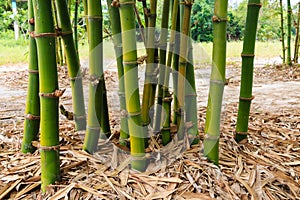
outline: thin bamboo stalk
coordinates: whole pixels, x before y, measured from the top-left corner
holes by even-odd
[[[213,27],[213,33],[214,37],[213,42],[213,48],[212,65],[210,81],[209,95],[206,115],[205,132],[206,136],[204,142],[204,155],[211,161],[218,166],[219,158],[219,148],[220,126],[221,111],[223,94],[225,82],[226,60],[226,34],[227,18],[228,0],[216,0],[214,6]]]
[[[33,153],[36,148],[32,145],[32,141],[37,140],[39,130],[40,118],[40,111],[39,88],[39,78],[38,69],[37,50],[36,43],[34,37],[32,37],[34,32],[34,14],[32,0],[28,0],[28,17],[30,37],[29,40],[29,56],[28,73],[29,71],[28,80],[28,84],[26,104],[26,111],[25,109],[26,116],[24,124],[24,134],[21,151],[24,153],[29,153],[27,152]]]
[[[178,91],[177,95],[179,106],[178,104],[179,111],[179,115],[177,116],[178,136],[179,139],[183,139],[184,135],[185,127],[185,100],[186,74],[186,70],[188,54],[189,33],[190,29],[190,22],[191,10],[193,2],[192,0],[187,0],[181,4],[184,5],[184,12],[182,22],[181,32],[180,47],[179,61],[178,76]]]
[[[119,93],[120,109],[121,113],[120,132],[120,138],[119,140],[121,145],[126,145],[126,139],[129,138],[128,122],[126,114],[127,113],[125,96],[124,75],[123,59],[122,54],[123,54],[122,45],[121,25],[120,18],[120,14],[118,8],[112,6],[112,0],[107,0],[107,5],[108,7],[111,24],[112,37],[114,45],[115,52],[117,63],[118,72],[119,86]]]
[[[39,79],[41,114],[40,129],[41,129],[40,142],[41,168],[41,180],[42,184],[41,188],[44,193],[48,185],[56,182],[59,178],[60,174],[59,165],[60,167],[59,156],[59,136],[58,109],[59,101],[58,82],[55,47],[55,38],[56,34],[54,29],[53,16],[51,5],[51,1],[37,0],[33,0],[34,10],[34,17],[39,20],[35,20],[35,37],[37,46],[38,54]]]
[[[154,130],[155,132],[159,132],[161,128],[162,124],[161,119],[162,112],[163,92],[164,83],[166,67],[166,62],[167,56],[166,58],[167,46],[168,32],[169,21],[170,1],[171,0],[164,0],[163,5],[162,17],[161,26],[161,31],[159,45],[159,66],[158,64],[159,69],[158,90],[158,94],[155,118]]]
[[[94,153],[97,148],[98,141],[99,137],[99,132],[101,138],[109,137],[110,133],[109,119],[108,112],[106,92],[104,78],[103,66],[103,62],[102,23],[103,19],[102,14],[101,0],[93,1],[95,0],[88,0],[88,20],[89,28],[88,32],[89,44],[89,73],[90,77],[89,90],[88,118],[87,125],[87,129],[83,149],[90,153]]]
[[[123,54],[124,78],[125,88],[126,88],[125,92],[126,106],[128,113],[128,124],[130,136],[130,150],[133,157],[133,161],[131,163],[131,167],[137,170],[142,171],[146,170],[146,161],[144,160],[145,150],[145,143],[146,131],[142,124],[142,120],[140,104],[139,93],[138,77],[137,60],[136,31],[135,20],[134,5],[132,0],[120,0],[119,3],[120,7],[119,8],[121,22]]]
[[[164,82],[163,86],[163,99],[162,106],[165,110],[166,116],[165,120],[163,124],[162,135],[162,141],[164,145],[168,144],[171,140],[170,130],[171,116],[171,110],[170,105],[171,107],[172,96],[169,91],[169,81],[170,77],[172,60],[173,56],[175,56],[174,50],[176,30],[177,28],[177,24],[179,5],[179,0],[174,0],[172,6],[172,22],[171,29],[169,46],[167,62],[166,66]]]
[[[287,62],[286,61],[286,55],[285,51],[286,53],[285,40],[284,25],[283,11],[283,7],[282,0],[278,1],[280,2],[280,11],[281,25],[280,27],[281,31],[281,35],[282,49],[282,55],[283,63]]]
[[[142,104],[142,119],[144,126],[148,126],[150,123],[149,111],[151,106],[152,106],[151,103],[154,102],[155,95],[155,91],[153,87],[153,83],[155,83],[157,78],[157,75],[155,71],[155,36],[156,16],[157,0],[151,0],[150,3],[150,12],[148,16],[149,19],[147,39],[147,45],[146,49],[147,53],[147,61],[145,75],[145,80],[143,93]]]
[[[79,0],[75,0],[75,4],[74,19],[74,24],[73,28],[74,32],[74,39],[76,52],[79,57],[78,50],[78,13],[79,5],[80,1]]]
[[[295,43],[294,58],[294,62],[295,64],[298,63],[299,51],[299,47],[300,43],[299,34],[300,18],[300,2],[298,2],[298,15],[296,27],[296,32]]]
[[[56,37],[56,53],[57,63],[61,66],[63,66],[64,62],[63,57],[63,52],[62,48],[61,39],[60,37]],[[60,29],[58,27],[57,10],[55,2],[55,0],[51,0],[52,4],[53,13],[54,21],[54,26],[56,30]]]
[[[57,9],[58,22],[59,30],[61,30],[61,36],[64,43],[65,50],[66,54],[66,59],[68,67],[68,71],[70,79],[72,91],[72,96],[74,115],[76,130],[86,130],[86,118],[84,102],[83,89],[79,58],[77,53],[75,44],[73,38],[72,32],[72,28],[68,11],[67,2],[59,0],[55,0],[56,5]]]
[[[261,5],[260,0],[248,0],[248,6],[246,22],[244,41],[243,45],[242,60],[242,72],[241,77],[240,96],[237,121],[235,139],[237,142],[241,142],[247,138],[248,124],[251,102],[253,98],[252,94],[253,76],[253,68],[255,45],[258,19],[259,17],[259,12]]]
[[[291,50],[291,31],[292,15],[292,9],[290,0],[287,0],[287,48],[286,46],[287,50],[287,63],[290,67],[292,65]]]

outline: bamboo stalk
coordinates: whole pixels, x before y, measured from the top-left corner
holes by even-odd
[[[287,48],[286,46],[287,50],[287,63],[290,67],[292,65],[291,52],[291,29],[292,15],[292,11],[291,4],[290,0],[287,0]]]
[[[281,34],[282,50],[282,55],[283,63],[287,62],[286,61],[286,56],[285,51],[286,53],[285,40],[284,26],[283,11],[283,7],[282,0],[278,1],[280,2],[280,11],[281,25],[280,30],[281,28]]]
[[[58,22],[59,30],[61,30],[61,36],[64,43],[65,50],[66,54],[66,59],[68,67],[68,71],[70,79],[72,91],[72,96],[74,115],[75,122],[76,126],[76,130],[86,130],[86,119],[84,102],[83,89],[79,58],[77,53],[75,44],[73,38],[72,32],[72,28],[68,11],[67,2],[59,0],[55,0],[56,6],[57,6],[57,10]]]
[[[133,159],[131,163],[132,168],[143,172],[146,168],[146,161],[144,160],[145,150],[144,152],[145,144],[146,131],[144,128],[142,122],[140,103],[139,94],[138,75],[137,62],[137,57],[136,36],[135,17],[133,1],[129,0],[119,0],[120,5],[119,9],[121,22],[123,54],[124,78],[125,88],[126,88],[125,92],[126,106],[128,113],[128,125],[130,136],[130,149]]]
[[[184,135],[185,127],[185,97],[186,89],[185,91],[186,83],[186,70],[188,54],[189,33],[190,29],[190,22],[191,10],[193,2],[192,0],[185,0],[187,1],[180,3],[185,6],[184,7],[184,12],[182,22],[181,32],[180,47],[179,61],[178,74],[178,91],[177,96],[179,105],[178,106],[179,110],[179,114],[177,117],[178,135],[178,139],[183,139]]]
[[[298,63],[299,51],[299,47],[300,43],[299,34],[300,18],[300,2],[298,2],[298,15],[296,29],[295,47],[294,54],[294,62],[295,64]]]
[[[59,165],[59,132],[58,113],[59,95],[57,94],[58,88],[58,83],[55,48],[55,38],[56,34],[54,29],[53,16],[51,6],[51,1],[37,0],[33,0],[34,10],[35,19],[35,37],[37,45],[38,55],[40,99],[41,111],[41,119],[40,127],[41,131],[40,142],[41,168],[41,173],[42,191],[45,192],[48,185],[56,182],[59,178],[60,174]]]
[[[174,0],[172,6],[172,22],[171,29],[169,46],[167,62],[166,66],[164,82],[163,86],[163,99],[162,106],[165,110],[166,116],[165,120],[163,124],[162,135],[162,141],[164,145],[168,144],[171,140],[170,130],[171,116],[171,106],[172,96],[169,91],[169,82],[171,70],[172,58],[176,55],[174,51],[176,30],[177,28],[177,24],[179,5],[179,0]]]
[[[235,139],[237,142],[241,142],[247,138],[248,124],[251,102],[253,98],[252,94],[253,76],[253,68],[255,45],[257,27],[259,12],[261,5],[260,0],[248,0],[248,6],[246,22],[245,33],[242,56],[242,72],[241,77],[240,96],[237,121]]]
[[[75,0],[75,4],[74,19],[74,27],[73,25],[74,33],[74,39],[76,52],[79,57],[78,48],[78,10],[80,1],[79,0]]]
[[[89,28],[88,32],[89,44],[89,73],[90,77],[89,90],[88,115],[87,128],[83,149],[90,153],[94,153],[97,148],[98,141],[99,137],[99,132],[101,138],[109,137],[110,133],[109,119],[108,114],[107,101],[105,85],[104,78],[103,66],[103,62],[102,23],[103,19],[102,15],[101,0],[94,1],[92,0],[88,0],[88,20]]]
[[[150,123],[149,110],[152,105],[150,104],[155,101],[154,100],[155,96],[155,90],[153,87],[153,83],[155,83],[157,78],[157,75],[155,71],[155,34],[156,16],[157,0],[151,0],[150,3],[150,12],[148,16],[149,19],[147,39],[147,45],[146,49],[147,53],[147,61],[145,75],[145,80],[143,93],[142,104],[142,119],[144,126],[148,126]]]
[[[29,153],[27,152],[33,153],[36,148],[32,145],[32,141],[37,140],[39,130],[40,118],[40,111],[39,88],[39,78],[38,69],[37,50],[36,43],[34,38],[32,34],[30,34],[29,43],[29,56],[28,73],[29,71],[28,80],[28,84],[26,104],[26,111],[25,109],[26,116],[24,124],[24,134],[21,151],[24,153]],[[34,14],[32,0],[28,0],[28,18],[29,32],[34,34]]]
[[[193,51],[192,42],[190,38],[189,40],[188,61],[187,67],[186,70],[186,76],[187,80],[185,90],[186,91],[185,98],[185,99],[186,121],[188,125],[188,131],[187,129],[188,135],[188,136],[192,144],[195,144],[199,142],[199,139],[197,138],[198,134],[198,125],[197,110],[198,112],[197,105],[197,94],[196,90],[195,77],[193,59]]]
[[[61,66],[63,66],[64,62],[63,57],[63,53],[62,48],[61,39],[60,37],[56,37],[56,53],[57,63]],[[54,21],[54,26],[57,31],[59,29],[58,26],[57,10],[55,2],[55,0],[51,0],[52,4],[53,13]]]
[[[164,0],[163,5],[162,17],[161,26],[161,31],[159,45],[159,69],[158,90],[158,94],[155,118],[154,130],[155,132],[159,132],[161,128],[162,123],[161,120],[163,96],[163,92],[166,67],[166,62],[167,56],[166,58],[167,47],[168,31],[169,21],[170,1],[171,0]]]
[[[125,94],[124,77],[123,57],[122,56],[123,52],[122,47],[122,40],[121,29],[120,14],[118,8],[112,6],[112,0],[107,0],[107,5],[108,7],[111,24],[112,37],[114,45],[115,52],[117,63],[118,72],[119,86],[119,93],[120,109],[121,113],[120,132],[120,138],[119,140],[121,145],[126,145],[126,139],[129,138],[129,134],[127,117],[125,113],[127,113],[126,106]]]
[[[209,95],[206,116],[205,130],[204,151],[204,155],[211,161],[218,166],[219,158],[219,148],[220,126],[221,111],[223,94],[225,82],[226,60],[226,34],[227,18],[228,0],[216,0],[214,6],[213,27],[213,33],[214,37],[213,42],[213,48],[212,65],[210,81]]]

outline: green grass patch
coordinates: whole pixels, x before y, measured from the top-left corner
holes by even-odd
[[[6,38],[1,38],[0,41],[0,65],[10,65],[20,63],[26,63],[28,58],[28,40],[21,39],[17,40]]]

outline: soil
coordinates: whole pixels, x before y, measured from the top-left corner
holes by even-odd
[[[31,155],[19,153],[22,139],[27,82],[27,74],[26,65],[19,65],[10,66],[0,66],[0,122],[0,199],[44,199],[48,198],[55,199],[65,198],[74,199],[210,199],[300,199],[300,71],[300,67],[264,66],[256,66],[253,90],[254,99],[252,103],[249,125],[249,135],[248,142],[244,144],[238,144],[234,141],[233,136],[237,115],[240,80],[240,69],[238,65],[229,66],[227,70],[228,84],[225,88],[222,116],[220,147],[220,163],[218,168],[206,160],[202,153],[202,146],[210,72],[210,68],[201,68],[196,70],[199,125],[201,143],[188,148],[183,153],[173,152],[172,159],[160,164],[150,165],[151,169],[144,173],[140,173],[128,169],[124,158],[114,154],[101,155],[97,153],[93,156],[81,151],[83,139],[82,133],[75,132],[74,123],[60,116],[61,164],[62,173],[60,182],[50,187],[45,195],[39,192],[40,182],[39,151]],[[119,123],[118,80],[114,62],[107,60],[105,73],[112,132],[118,135]],[[72,110],[71,99],[71,93],[66,67],[59,68],[60,88],[67,88],[60,101],[68,110]],[[83,74],[85,97],[87,97],[87,70],[83,65]],[[101,154],[109,147],[105,147],[106,142],[98,143],[102,149]],[[118,161],[119,165],[112,165],[114,158]],[[143,82],[143,73],[141,72],[139,81]],[[156,158],[161,154],[157,153]]]

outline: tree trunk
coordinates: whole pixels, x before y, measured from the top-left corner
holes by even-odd
[[[146,133],[142,123],[140,103],[139,94],[138,75],[137,60],[136,33],[135,15],[133,2],[130,0],[119,0],[120,6],[119,10],[120,12],[123,47],[123,56],[124,74],[125,92],[126,106],[128,113],[128,124],[130,136],[130,145],[131,155],[133,156],[133,160],[131,163],[131,167],[137,170],[142,171],[146,170],[146,161],[144,160],[145,150],[145,141]]]
[[[26,104],[26,116],[24,124],[24,135],[22,143],[22,147],[21,151],[24,153],[29,153],[27,152],[33,153],[36,148],[32,145],[32,141],[37,140],[38,136],[40,121],[40,111],[39,88],[39,74],[38,69],[37,50],[36,43],[34,37],[34,16],[32,0],[28,0],[28,17],[30,37],[29,40],[29,57],[28,74],[29,72],[28,79],[28,84]]]
[[[83,92],[82,79],[80,68],[80,64],[74,41],[73,39],[71,21],[70,23],[70,18],[66,1],[56,0],[58,25],[59,29],[61,32],[60,34],[64,43],[64,46],[66,54],[66,59],[68,67],[68,71],[71,83],[72,92],[72,96],[74,115],[76,130],[86,130],[86,120],[84,100]]]
[[[219,156],[219,147],[220,127],[220,123],[222,103],[224,87],[225,83],[226,61],[226,36],[227,18],[228,0],[216,0],[214,5],[213,28],[213,37],[214,35],[213,44],[212,69],[211,72],[209,93],[207,109],[206,116],[205,131],[204,150],[204,155],[211,161],[218,166]]]
[[[57,67],[56,63],[55,40],[56,34],[54,30],[54,26],[51,5],[51,1],[38,0],[34,0],[34,11],[35,19],[35,36],[38,52],[38,61],[39,71],[41,114],[41,121],[40,126],[41,130],[40,143],[41,165],[41,173],[42,191],[45,192],[47,186],[54,183],[58,180],[60,175],[59,148],[59,134],[58,111],[59,97],[58,86]]]
[[[247,139],[248,123],[250,110],[251,102],[253,98],[252,94],[253,76],[253,67],[256,36],[259,12],[261,5],[260,0],[249,0],[248,5],[245,32],[243,47],[242,58],[242,73],[241,78],[240,97],[239,104],[237,121],[236,128],[235,141],[240,142]]]

